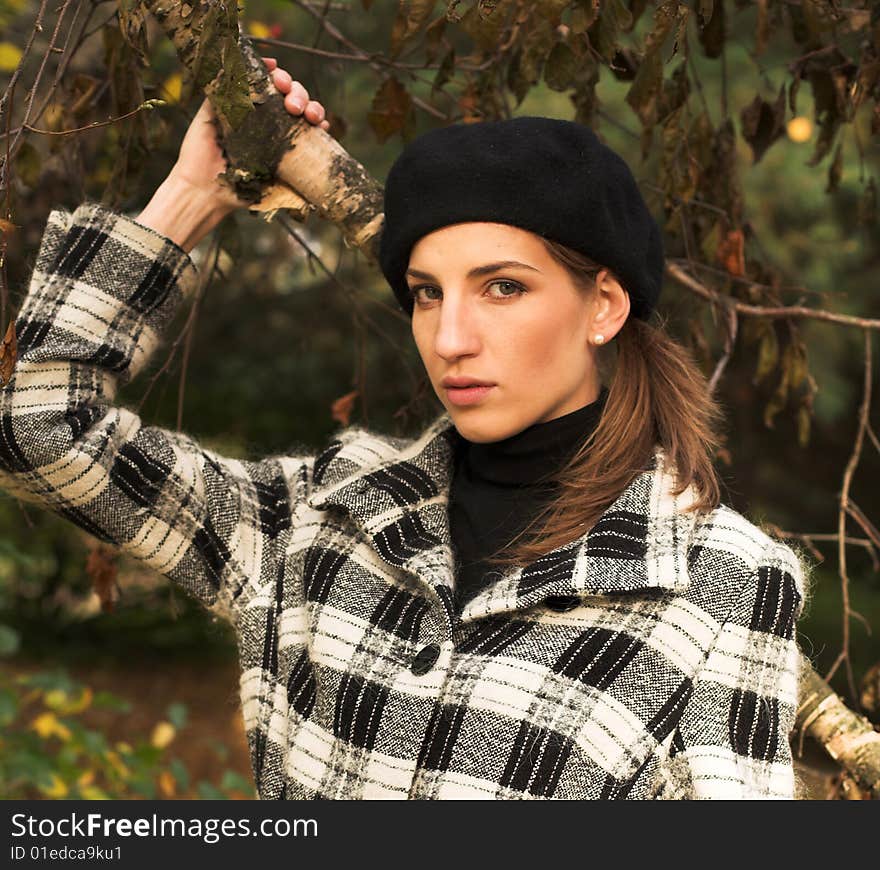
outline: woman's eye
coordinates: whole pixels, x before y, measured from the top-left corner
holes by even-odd
[[[501,298],[507,298],[527,292],[523,286],[515,282],[507,280],[498,280],[491,282],[490,286],[501,285],[507,289],[507,292],[503,291],[499,294]]]
[[[422,305],[442,299],[442,291],[439,287],[432,285],[419,285],[409,289],[409,294],[415,303]],[[490,283],[489,288],[497,285],[502,288],[498,293],[494,294],[494,298],[511,298],[528,292],[523,286],[513,281],[499,279]]]
[[[440,298],[441,292],[439,288],[428,285],[422,285],[410,288],[409,295],[418,303],[433,301]],[[438,296],[431,296],[430,292],[437,291]],[[424,292],[425,295],[420,295]]]

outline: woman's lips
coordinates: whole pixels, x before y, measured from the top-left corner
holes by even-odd
[[[472,405],[482,401],[485,396],[494,388],[494,384],[484,386],[456,387],[446,387],[445,389],[448,397],[451,403],[461,406]]]

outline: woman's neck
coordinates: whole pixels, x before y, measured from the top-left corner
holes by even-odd
[[[607,399],[608,391],[603,386],[597,399],[586,406],[546,422],[533,424],[515,435],[495,442],[483,443],[470,442],[460,436],[460,457],[463,473],[474,482],[502,487],[518,487],[532,485],[561,468],[574,454],[596,427]]]

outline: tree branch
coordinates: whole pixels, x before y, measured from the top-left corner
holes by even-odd
[[[795,729],[800,732],[799,741],[801,748],[804,736],[809,736],[816,740],[825,750],[855,781],[858,786],[876,799],[880,799],[880,736],[868,720],[849,709],[825,681],[815,671],[807,659],[803,656],[800,683],[800,699]]]

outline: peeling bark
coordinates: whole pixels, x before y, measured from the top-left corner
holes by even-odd
[[[849,775],[860,789],[875,799],[880,799],[880,735],[867,719],[853,712],[820,676],[814,670],[808,660],[803,657],[800,684],[800,702],[796,726],[796,734],[808,735],[818,741],[828,753]]]
[[[264,64],[247,37],[239,33],[235,0],[193,0],[192,4],[175,0],[144,0],[144,6],[152,13],[174,45],[181,60],[210,100],[219,121],[218,139],[230,164],[225,179],[251,210],[265,212],[267,220],[280,208],[289,208],[300,221],[312,212],[339,226],[348,247],[356,247],[375,262],[384,219],[382,186],[330,135],[302,118],[293,118],[284,107],[283,97],[274,87]]]

